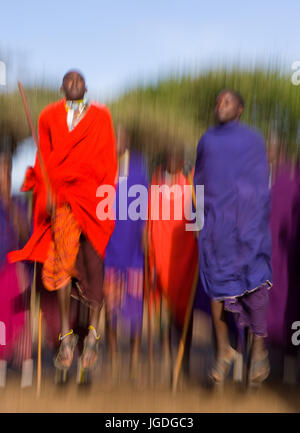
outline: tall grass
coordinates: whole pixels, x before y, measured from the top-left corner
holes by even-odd
[[[279,69],[267,69],[257,68],[250,70],[233,68],[229,69],[216,69],[194,76],[171,77],[158,82],[154,85],[140,86],[123,94],[116,100],[109,103],[115,124],[121,122],[131,131],[133,139],[133,145],[144,151],[151,160],[155,159],[159,153],[172,147],[184,147],[190,155],[194,154],[197,142],[202,134],[213,121],[213,108],[216,96],[222,88],[233,88],[241,92],[246,103],[242,120],[260,129],[267,138],[269,130],[275,130],[286,144],[287,152],[291,154],[299,152],[300,136],[300,88],[291,84],[290,76],[281,73]],[[21,100],[18,92],[0,94],[0,139],[9,135],[14,147],[21,140],[30,135]],[[45,88],[26,89],[29,104],[36,126],[39,113],[44,106],[60,97],[59,93]]]
[[[31,135],[31,133],[26,118],[23,104],[19,92],[16,91],[11,93],[0,93],[0,146],[7,146],[8,142],[13,152],[20,142]],[[31,88],[25,90],[28,102],[32,116],[35,128],[37,128],[38,118],[40,111],[49,103],[55,100],[59,97],[59,93],[45,88]]]

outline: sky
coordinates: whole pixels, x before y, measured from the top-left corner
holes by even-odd
[[[7,64],[7,86],[14,86],[19,79],[26,83],[49,83],[54,86],[59,86],[64,73],[71,68],[79,68],[85,75],[90,95],[104,100],[116,96],[129,87],[152,81],[171,72],[193,71],[217,65],[235,62],[245,65],[261,62],[265,64],[279,60],[286,70],[290,70],[293,62],[300,59],[300,2],[292,0],[274,2],[258,0],[247,1],[157,0],[148,1],[126,0],[105,1],[101,0],[52,0],[48,2],[33,0],[0,0],[0,54]]]

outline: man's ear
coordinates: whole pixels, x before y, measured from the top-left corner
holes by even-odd
[[[244,109],[242,106],[239,106],[238,111],[238,117],[240,118],[242,116]]]

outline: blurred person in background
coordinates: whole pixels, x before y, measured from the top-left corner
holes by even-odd
[[[293,333],[292,324],[300,319],[300,277],[299,273],[300,257],[300,171],[294,157],[287,155],[286,142],[276,131],[272,131],[269,135],[267,142],[268,157],[270,166],[271,210],[272,252],[273,285],[268,314],[268,342],[279,351],[283,360],[283,379],[285,383],[297,383],[297,359],[298,347],[294,345],[291,338]]]
[[[130,148],[131,143],[130,132],[120,124],[117,133],[118,175],[118,185],[116,195],[116,225],[107,247],[105,261],[105,281],[104,285],[106,316],[106,326],[109,348],[111,357],[113,377],[116,377],[118,362],[118,341],[117,326],[119,320],[123,329],[130,337],[131,352],[130,365],[131,378],[137,381],[143,320],[144,261],[143,240],[147,213],[135,221],[128,213],[131,203],[135,201],[137,197],[128,197],[129,188],[135,185],[141,185],[148,189],[148,175],[145,161],[139,153]],[[145,210],[147,210],[147,197],[143,197]],[[124,209],[119,209],[123,205]],[[124,219],[124,210],[126,214]]]
[[[239,327],[249,329],[253,338],[248,376],[248,384],[258,384],[267,378],[270,369],[267,350],[263,341],[267,335],[267,309],[272,277],[271,266],[271,239],[269,226],[270,196],[268,185],[269,172],[264,141],[261,135],[239,121],[244,108],[244,100],[238,92],[231,90],[224,90],[217,97],[215,107],[216,125],[212,127],[203,135],[198,144],[194,180],[195,185],[204,185],[204,228],[200,231],[198,240],[200,277],[202,286],[211,299],[212,314],[216,337],[216,360],[210,376],[215,384],[223,384],[225,379],[236,356],[236,352],[230,344],[228,333],[228,312],[234,313]]]
[[[192,210],[192,197],[191,188],[183,188],[191,184],[188,175],[184,170],[184,152],[179,149],[172,149],[166,152],[164,163],[156,168],[152,176],[151,187],[159,187],[161,191],[157,200],[152,189],[149,199],[148,246],[149,244],[150,291],[159,321],[162,346],[162,375],[168,382],[172,372],[171,331],[173,327],[177,340],[181,335],[186,315],[187,307],[194,279],[198,261],[197,244],[194,232],[185,230],[188,221],[184,212],[185,206]],[[189,374],[189,357],[192,334],[192,321],[191,319],[187,340],[186,349],[184,353],[184,373]],[[163,209],[165,205],[170,211],[170,217],[164,220]],[[170,188],[169,192],[162,189],[166,187]]]
[[[8,362],[12,361],[15,366],[19,368],[22,367],[22,373],[21,386],[23,387],[32,385],[32,375],[33,369],[31,328],[29,307],[30,309],[30,286],[29,271],[22,263],[12,264],[9,263],[6,256],[11,249],[21,247],[29,234],[29,225],[27,221],[27,217],[26,206],[23,206],[21,202],[11,197],[11,179],[12,157],[10,147],[5,145],[0,148],[0,225],[1,239],[0,262],[0,323],[1,327],[0,346],[0,386],[5,386],[7,366]]]
[[[84,77],[80,72],[73,70],[66,73],[63,79],[61,89],[65,97],[57,102],[48,105],[42,112],[39,118],[39,133],[40,147],[46,173],[42,169],[37,156],[35,166],[27,170],[23,190],[34,190],[34,226],[33,235],[22,250],[10,253],[9,257],[12,262],[24,260],[36,261],[43,264],[42,271],[43,284],[48,291],[57,291],[60,319],[60,333],[58,337],[59,348],[54,363],[58,371],[65,373],[71,365],[76,344],[77,338],[70,326],[70,296],[76,297],[89,307],[88,325],[80,359],[80,367],[82,371],[90,371],[97,361],[99,338],[98,332],[100,311],[103,301],[103,259],[106,247],[114,227],[114,221],[103,215],[101,221],[96,213],[98,206],[103,199],[97,197],[97,190],[102,185],[107,185],[114,189],[114,182],[117,168],[114,131],[110,114],[108,109],[95,103],[89,104],[85,96],[87,90]],[[45,176],[49,178],[50,188],[45,182]]]

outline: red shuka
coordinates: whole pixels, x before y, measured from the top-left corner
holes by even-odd
[[[173,194],[168,198],[164,198],[170,207],[170,220],[162,220],[163,192],[159,196],[159,200],[156,205],[154,200],[154,208],[157,206],[159,220],[151,219],[152,197],[150,193],[149,206],[149,227],[148,231],[150,276],[155,268],[156,276],[156,289],[155,293],[161,293],[164,297],[175,321],[182,326],[184,322],[195,275],[197,268],[198,258],[197,241],[192,231],[186,231],[185,225],[191,222],[185,219],[184,212],[185,201],[190,207],[192,200],[192,195],[184,192],[184,185],[190,185],[187,177],[182,173],[177,173],[173,178],[172,185],[179,185],[182,194],[175,198]],[[162,172],[158,169],[154,174],[152,180],[152,185],[161,186],[166,184]],[[181,201],[181,219],[177,221],[174,217],[174,212],[175,204],[179,205]]]
[[[107,244],[114,228],[114,221],[110,220],[100,221],[96,215],[96,207],[103,198],[96,197],[97,188],[102,185],[111,185],[115,188],[115,181],[117,166],[115,138],[110,112],[106,107],[91,103],[84,116],[71,132],[68,128],[65,98],[46,107],[42,112],[39,119],[39,132],[40,148],[53,193],[56,198],[58,206],[64,203],[68,203],[83,233],[90,241],[100,256],[104,256]],[[28,168],[23,186],[22,191],[33,189],[34,199],[34,226],[31,238],[22,250],[12,252],[7,255],[10,262],[25,260],[44,262],[47,256],[51,238],[51,222],[46,210],[47,193],[38,158],[36,158],[35,166]]]

